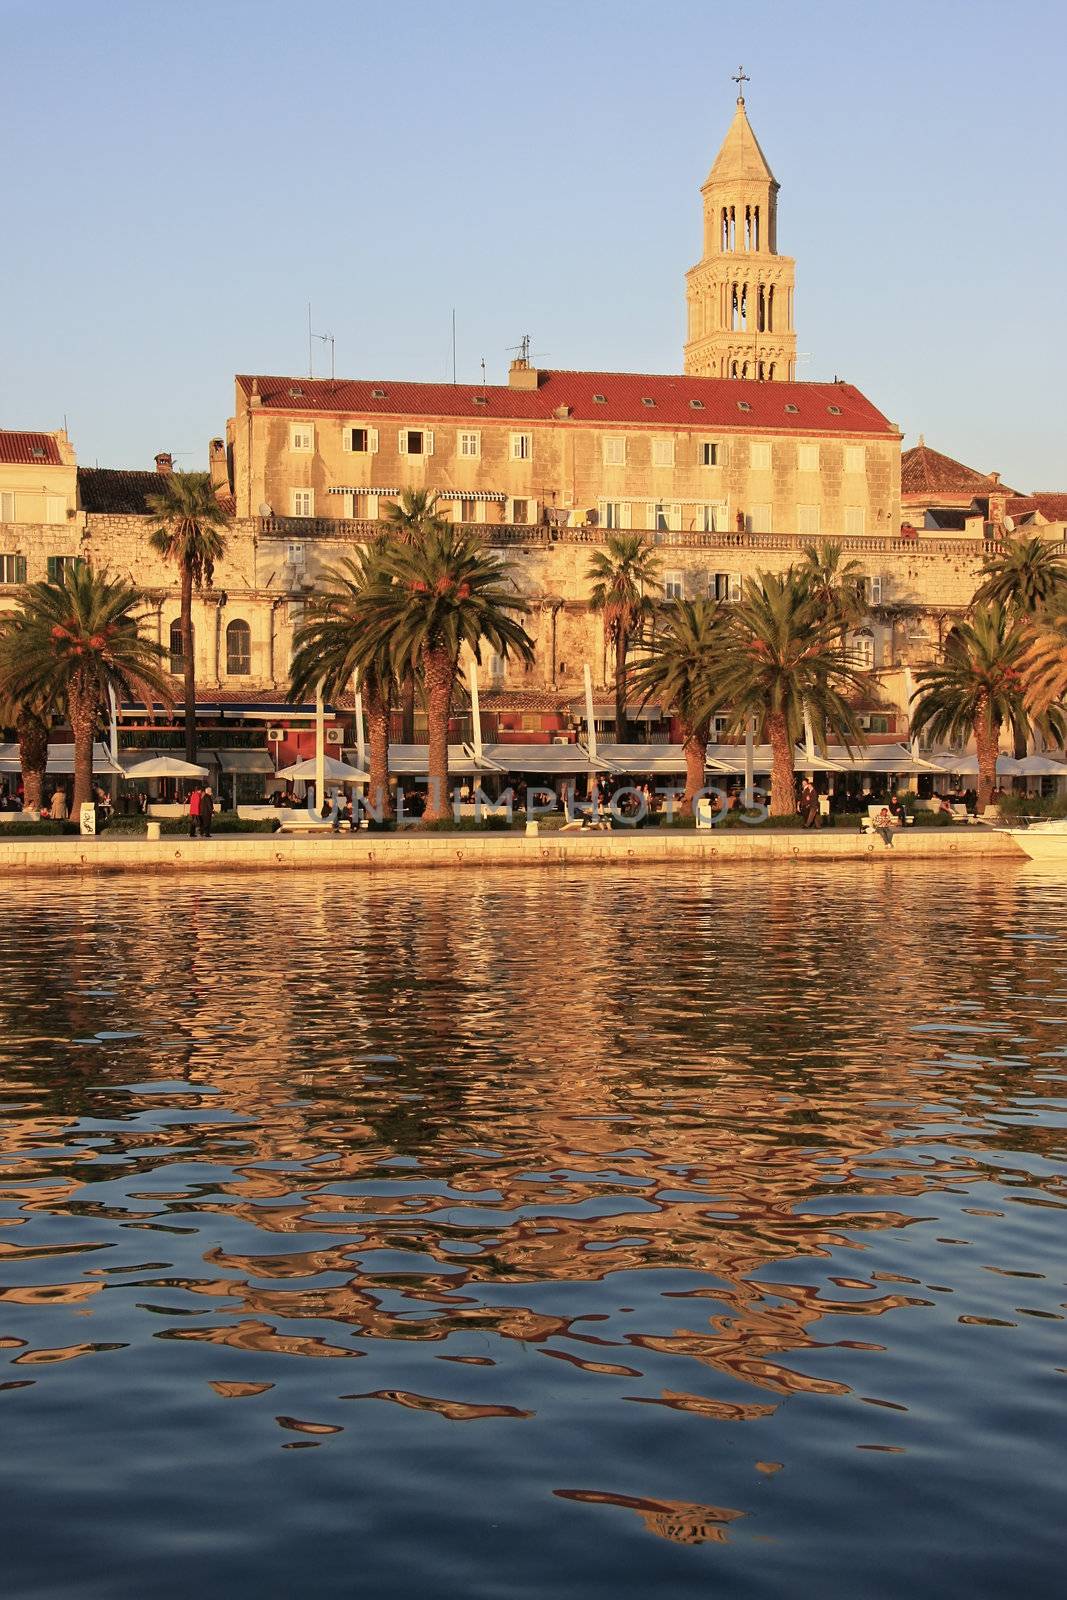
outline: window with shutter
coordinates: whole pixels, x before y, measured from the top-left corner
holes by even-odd
[[[624,436],[604,436],[602,443],[602,460],[604,465],[614,465],[621,466],[626,464],[626,441]]]
[[[664,595],[667,600],[681,600],[684,596],[684,577],[681,571],[667,571],[664,575]]]
[[[844,469],[846,473],[857,474],[864,474],[866,469],[865,448],[862,444],[858,446],[846,446],[844,453]]]
[[[751,507],[745,519],[745,525],[746,531],[754,533],[771,533],[771,506],[762,504],[758,504]]]
[[[314,430],[312,425],[308,423],[291,423],[290,428],[290,451],[307,453],[313,451],[314,445]]]
[[[700,443],[700,456],[701,464],[706,467],[712,467],[720,465],[720,448],[717,442],[705,440]]]
[[[847,506],[845,510],[845,535],[850,536],[862,536],[865,532],[865,509],[861,506]]]
[[[64,496],[48,495],[46,499],[46,523],[54,525],[66,522],[66,501]]]
[[[460,431],[458,435],[458,453],[460,457],[472,459],[480,457],[480,432],[474,431]]]
[[[771,457],[771,447],[769,443],[762,443],[752,442],[749,448],[749,461],[751,470],[770,470],[772,464]]]
[[[351,427],[344,430],[346,441],[346,448],[355,453],[369,453],[370,442],[368,429],[364,427]]]
[[[511,459],[518,460],[530,459],[532,454],[532,434],[525,432],[511,433],[510,440],[510,449]]]
[[[21,584],[26,582],[27,572],[25,556],[17,554],[0,555],[0,583],[7,584]]]
[[[15,494],[11,491],[2,491],[0,495],[0,521],[7,522],[15,522]]]
[[[652,463],[654,467],[668,468],[674,466],[675,452],[673,439],[653,439],[652,444]]]
[[[291,515],[298,517],[311,517],[314,513],[314,491],[310,489],[293,489],[291,493]]]
[[[801,471],[819,471],[819,444],[799,444],[798,449],[797,467]]]
[[[802,504],[797,506],[797,533],[803,536],[814,536],[820,533],[820,506],[810,504]]]

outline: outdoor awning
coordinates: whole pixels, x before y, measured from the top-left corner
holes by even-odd
[[[663,720],[665,714],[662,707],[654,704],[640,705],[627,705],[625,714],[628,722],[651,722]],[[615,723],[615,701],[598,700],[593,702],[594,721]],[[568,703],[572,716],[584,720],[586,713],[586,706],[584,698],[577,698]]]
[[[361,494],[387,497],[400,494],[404,491],[400,486],[386,487],[359,485],[353,486],[331,486],[326,492],[330,494]]]
[[[72,744],[50,744],[47,768],[48,775],[59,776],[72,776],[74,769],[74,748]],[[106,776],[120,774],[123,768],[113,763],[107,748],[101,741],[93,744],[93,776]],[[17,774],[21,772],[18,743],[0,744],[0,774]]]
[[[684,747],[680,744],[636,743],[619,743],[598,741],[598,754],[617,771],[636,776],[674,776],[686,774]],[[709,754],[705,767],[705,771],[720,775],[731,772],[732,768],[717,761]]]
[[[463,499],[487,502],[504,503],[508,497],[504,491],[495,491],[458,488],[437,488],[433,492],[442,499]],[[326,491],[330,494],[361,494],[383,496],[398,495],[404,491],[398,487],[379,487],[362,485],[350,486],[332,486]]]
[[[394,743],[389,746],[389,773],[399,777],[428,777],[428,746],[424,744],[404,744]],[[448,747],[448,772],[457,776],[472,776],[504,773],[505,769],[486,757],[484,753],[479,763],[472,748],[469,744],[450,743]]]
[[[933,763],[940,772],[947,775],[970,776],[977,776],[979,771],[977,757],[975,753],[937,752],[932,755]],[[996,766],[997,777],[1009,777],[1015,774],[1016,768],[1015,759],[1004,751],[998,755]]]
[[[715,744],[708,747],[708,756],[728,772],[739,774],[745,771],[745,745],[733,745]],[[840,773],[847,770],[835,760],[822,757],[816,752],[810,759],[803,748],[794,747],[794,772]],[[766,775],[771,773],[773,764],[771,748],[768,743],[754,746],[753,757],[753,772]]]
[[[227,775],[240,774],[260,774],[273,776],[275,772],[274,764],[268,752],[264,749],[221,749],[216,752],[218,763],[222,772]]]
[[[1067,776],[1067,762],[1043,753],[1030,755],[1013,763],[1013,775],[1026,777],[1041,776],[1051,776],[1062,777]]]
[[[844,746],[829,746],[828,756],[844,770],[856,773],[885,774],[939,773],[943,770],[933,761],[924,757],[913,755],[909,747],[901,743],[871,745],[855,749],[850,753]]]
[[[496,743],[485,746],[485,753],[491,760],[509,773],[530,774],[549,776],[579,776],[594,772],[610,772],[614,770],[611,763],[600,754],[595,761],[584,746],[579,744],[519,744]]]

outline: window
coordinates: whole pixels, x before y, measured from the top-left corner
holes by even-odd
[[[803,504],[797,506],[797,515],[796,530],[798,534],[810,536],[818,535],[820,531],[820,509],[819,505]]]
[[[746,413],[751,412],[751,406],[749,402],[745,401],[738,401],[737,406],[739,411]],[[733,362],[733,375],[736,379],[737,373],[737,363]]]
[[[292,541],[287,544],[287,563],[295,570],[303,570],[305,563],[305,547],[303,541]]]
[[[532,455],[532,434],[525,432],[511,433],[510,440],[510,457],[514,460],[529,460]]]
[[[655,502],[649,505],[649,527],[656,532],[681,531],[681,505],[676,503]]]
[[[602,459],[604,465],[622,466],[626,464],[626,440],[624,436],[609,436],[604,437],[602,441]]]
[[[797,465],[799,471],[819,471],[819,444],[799,444],[797,454]]]
[[[235,619],[228,624],[226,630],[226,672],[231,675],[248,675],[251,671],[251,630],[249,624],[243,620]]]
[[[728,519],[727,514],[727,507],[724,502],[704,504],[700,509],[700,521],[703,532],[721,532],[726,531]]]
[[[651,408],[655,408],[655,401],[653,397],[644,396],[646,397],[642,397],[642,404],[646,407]]]
[[[512,523],[522,525],[529,523],[529,501],[525,499],[513,499],[512,504]]]
[[[314,491],[310,489],[292,489],[291,494],[291,515],[295,517],[309,517],[314,515]]]
[[[844,453],[844,469],[845,473],[864,474],[866,469],[865,448],[862,444],[858,446],[846,446]]]
[[[669,600],[681,600],[684,596],[684,581],[682,571],[667,571],[664,575],[664,597]]]
[[[699,399],[690,399],[689,404],[691,409],[698,410],[704,409],[704,402]]]
[[[827,407],[829,414],[837,416],[841,414],[841,407],[832,404]]]
[[[771,470],[771,447],[769,443],[760,443],[752,442],[749,448],[749,460],[750,468],[754,470]]]
[[[64,555],[47,557],[47,573],[48,581],[54,583],[62,583],[67,568],[72,568],[78,563],[79,557]]]
[[[874,575],[869,578],[867,597],[870,604],[876,606],[882,604],[883,598],[884,580],[882,575]]]
[[[861,506],[847,506],[845,510],[844,523],[846,536],[862,536],[865,532],[865,509]]]
[[[309,423],[291,423],[290,428],[289,448],[292,452],[312,452],[314,447],[314,427]]]
[[[434,446],[434,436],[432,431],[416,429],[400,429],[398,436],[398,449],[400,454],[417,455],[432,455]]]
[[[718,442],[705,440],[700,443],[700,460],[702,465],[706,467],[714,467],[720,465],[719,448]]]
[[[673,439],[653,439],[651,452],[652,466],[657,467],[673,467],[675,462],[675,449]]]
[[[46,495],[46,506],[45,521],[49,524],[59,524],[66,521],[66,501],[64,496]]]
[[[376,453],[378,449],[378,430],[373,428],[350,426],[346,425],[342,431],[342,439],[343,449],[355,453]]]
[[[846,648],[849,664],[857,670],[870,671],[874,669],[874,637],[867,629],[848,633],[846,640]]]
[[[752,505],[745,519],[745,531],[752,533],[771,533],[771,507],[767,505]]]
[[[475,459],[480,457],[480,431],[460,431],[458,435],[458,455],[462,458]]]
[[[716,600],[729,603],[736,603],[740,601],[742,596],[742,581],[741,574],[737,572],[717,572],[712,575],[709,585],[709,596]]]
[[[182,640],[181,621],[176,619],[170,624],[169,635],[169,669],[171,674],[175,676],[181,676],[184,672],[185,663]],[[195,656],[195,631],[193,637],[193,647]]]
[[[632,525],[632,509],[630,503],[604,501],[602,505],[601,520],[603,526],[608,529],[629,529]]]
[[[0,492],[0,522],[12,522],[16,520],[15,513],[15,494],[11,491]]]
[[[593,399],[595,404],[602,405],[607,404],[606,397],[602,394],[594,394]]]
[[[477,519],[477,512],[478,502],[468,498],[461,498],[459,502],[459,520],[464,523],[474,523]]]
[[[0,555],[0,584],[24,584],[27,580],[26,557],[14,553],[13,555]]]

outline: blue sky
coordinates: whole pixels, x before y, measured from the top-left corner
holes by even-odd
[[[317,330],[334,334],[338,375],[439,380],[451,376],[451,308],[457,308],[459,377],[500,380],[524,331],[544,366],[680,371],[686,270],[700,255],[700,186],[734,110],[730,74],[745,63],[749,117],[780,183],[779,248],[797,258],[798,376],[853,381],[906,432],[1022,488],[1067,488],[1063,387],[1066,340],[1063,73],[1067,11],[1058,0],[893,3],[583,0],[350,3],[285,1],[0,0],[5,77],[0,270],[5,315],[0,355],[0,426],[54,427],[67,418],[82,463],[147,467],[156,449],[172,448],[182,466],[198,466],[232,408],[235,371],[306,372],[308,299]],[[316,372],[328,371],[327,346],[316,344]]]

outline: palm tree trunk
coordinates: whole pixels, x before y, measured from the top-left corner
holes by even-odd
[[[447,788],[448,731],[456,665],[447,649],[426,650],[423,658],[428,724],[428,759],[429,793],[425,819],[428,823],[443,820],[449,816]]]
[[[413,744],[415,739],[415,679],[413,671],[407,670],[402,679],[400,700],[401,722],[401,743]]]
[[[628,648],[628,632],[621,623],[617,628],[615,644],[615,740],[620,743],[625,743],[627,739],[626,698],[626,664]]]
[[[183,564],[181,570],[180,623],[183,654],[184,686],[185,760],[195,764],[197,743],[196,730],[196,701],[194,648],[192,622],[192,572],[187,564]]]
[[[979,772],[978,801],[977,809],[980,815],[990,803],[993,790],[996,786],[996,765],[998,753],[1000,728],[999,724],[991,724],[984,715],[976,722],[975,729],[976,748]]]
[[[82,804],[90,802],[93,797],[92,770],[93,746],[99,709],[95,685],[74,677],[68,696],[68,711],[74,738],[74,787],[72,814],[77,819]]]
[[[378,686],[368,678],[364,680],[364,696],[367,716],[369,740],[369,771],[368,800],[372,814],[383,821],[393,818],[393,808],[389,789],[388,768],[390,706]]]
[[[686,783],[682,803],[683,811],[688,815],[691,811],[697,794],[703,788],[705,780],[705,768],[708,739],[707,730],[699,731],[683,724],[684,735],[683,744],[683,752],[686,764]]]
[[[796,814],[796,793],[793,752],[784,712],[774,712],[766,716],[766,728],[772,751],[772,786],[770,814],[776,816],[792,816]]]
[[[23,781],[23,805],[26,810],[41,812],[44,780],[47,767],[49,736],[48,725],[38,716],[28,709],[16,718],[16,730]]]

